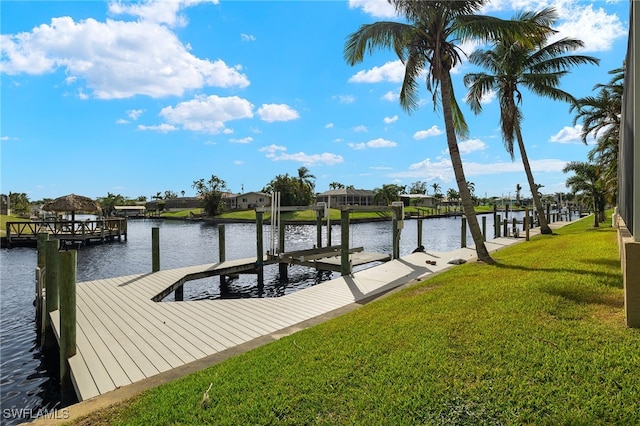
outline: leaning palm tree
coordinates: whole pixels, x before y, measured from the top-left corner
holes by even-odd
[[[514,160],[514,138],[517,142],[539,220],[541,233],[546,234],[552,233],[545,217],[543,208],[529,162],[521,132],[522,112],[519,106],[522,102],[521,86],[538,95],[572,103],[576,101],[572,95],[558,88],[561,77],[568,73],[570,67],[582,64],[598,64],[599,60],[590,56],[566,54],[584,46],[583,42],[577,39],[565,38],[547,44],[549,37],[556,33],[549,27],[557,20],[554,8],[547,8],[537,12],[526,12],[516,17],[515,20],[537,24],[547,30],[531,40],[534,44],[526,44],[516,38],[506,37],[495,42],[492,49],[474,51],[469,58],[471,63],[485,68],[489,72],[470,73],[465,76],[464,81],[469,90],[466,100],[476,115],[482,111],[482,100],[487,94],[496,91],[500,105],[500,121],[502,134],[506,150]]]
[[[407,23],[395,22],[379,22],[363,25],[348,37],[344,52],[345,58],[351,66],[363,61],[365,53],[371,53],[377,48],[392,49],[405,66],[405,73],[399,99],[401,106],[409,113],[419,106],[418,80],[426,70],[426,89],[432,93],[435,108],[441,103],[446,132],[446,137],[452,165],[464,210],[476,248],[478,260],[486,262],[494,262],[486,248],[468,187],[457,142],[457,136],[467,136],[468,128],[454,96],[450,70],[461,62],[461,51],[458,44],[470,39],[488,41],[507,37],[523,36],[541,30],[534,25],[524,24],[476,14],[487,0],[442,1],[389,0],[399,14],[406,18]]]

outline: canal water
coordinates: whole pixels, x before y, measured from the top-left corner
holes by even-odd
[[[26,421],[36,414],[59,408],[61,404],[56,375],[57,361],[43,355],[37,345],[34,301],[36,254],[35,248],[17,247],[0,251],[0,364],[1,424],[15,424]],[[164,269],[218,262],[218,227],[210,223],[144,219],[128,221],[128,241],[86,246],[78,251],[77,282],[151,272],[151,228],[160,228],[160,267]],[[280,279],[277,265],[266,266],[264,287],[258,290],[255,275],[242,275],[230,281],[227,288],[221,294],[218,276],[189,282],[184,286],[184,300],[251,297],[277,297],[337,277],[337,273],[321,272],[299,266],[289,267],[287,282]],[[460,247],[461,222],[460,217],[427,219],[423,221],[423,244],[427,251],[451,251]],[[350,225],[350,247],[363,247],[367,251],[392,254],[391,221],[354,224]],[[256,224],[225,224],[226,260],[253,257],[256,253]],[[317,240],[315,225],[286,225],[285,250],[289,251],[313,248]],[[401,235],[400,256],[408,255],[417,247],[417,220],[406,220]],[[341,233],[339,224],[332,224],[331,240],[333,245],[340,244]],[[493,215],[486,215],[488,240],[493,238]],[[264,229],[264,250],[268,250],[271,237],[268,224]],[[509,218],[522,219],[523,213],[510,213]],[[323,227],[323,245],[326,245],[327,227]],[[473,242],[469,233],[466,240],[471,247]]]

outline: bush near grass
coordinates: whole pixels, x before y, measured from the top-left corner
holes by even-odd
[[[166,385],[148,391],[130,401],[85,419],[78,424],[205,424],[228,425],[251,424],[386,424],[390,425],[441,424],[471,425],[484,424],[640,424],[640,384],[636,377],[640,364],[640,331],[624,327],[622,281],[614,228],[591,229],[589,218],[556,231],[553,235],[540,236],[495,253],[496,265],[472,263],[459,266],[330,321],[302,331]],[[208,398],[203,403],[203,393],[209,388]]]

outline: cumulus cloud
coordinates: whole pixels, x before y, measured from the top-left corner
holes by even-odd
[[[220,59],[212,61],[198,58],[191,54],[170,29],[157,23],[144,20],[133,22],[110,20],[100,22],[91,18],[77,22],[69,17],[58,17],[27,32],[0,36],[0,71],[9,74],[27,74],[36,75],[54,72],[62,68],[68,76],[66,80],[68,84],[79,84],[83,81],[94,97],[103,99],[128,98],[137,95],[144,95],[156,98],[173,95],[181,96],[187,91],[209,86],[229,88],[234,87],[244,88],[250,84],[248,78],[241,72],[241,66],[229,66]]]
[[[582,132],[582,126],[578,124],[572,127],[566,126],[556,133],[549,138],[549,142],[564,144],[584,144],[581,138]],[[587,139],[588,144],[594,144],[595,140],[592,136]]]
[[[353,128],[354,133],[355,132],[368,132],[368,130],[367,126],[363,125],[359,125]]]
[[[393,117],[384,117],[383,121],[385,122],[383,123],[390,124],[396,122],[398,119],[398,115],[394,115]]]
[[[128,110],[126,113],[128,117],[132,120],[136,121],[144,112],[144,110],[140,109],[134,109],[132,110]]]
[[[303,152],[300,152],[292,154],[287,153],[287,148],[283,146],[273,144],[259,149],[259,152],[264,152],[266,157],[274,161],[293,161],[301,163],[307,166],[320,165],[318,164],[332,165],[344,162],[343,156],[331,153],[311,154],[307,154]]]
[[[469,139],[458,143],[458,149],[462,155],[473,153],[471,152],[486,150],[487,146],[482,140],[476,139]],[[448,154],[450,150],[446,149],[448,150],[443,151],[443,154]]]
[[[425,139],[429,137],[432,137],[440,135],[444,133],[443,130],[439,129],[437,125],[435,125],[430,128],[426,130],[421,130],[416,132],[413,136],[414,139],[419,140]]]
[[[393,18],[397,16],[394,7],[386,1],[374,0],[349,0],[349,9],[361,9],[365,13],[377,18]]]
[[[186,17],[180,14],[181,9],[201,3],[208,3],[219,4],[218,0],[173,0],[171,1],[145,1],[140,3],[136,3],[119,1],[110,1],[108,8],[109,13],[113,15],[129,15],[137,17],[144,21],[152,22],[160,24],[165,24],[169,26],[182,26],[186,25],[187,21]]]
[[[199,96],[189,101],[181,102],[174,107],[170,106],[163,108],[159,114],[170,123],[180,126],[186,130],[209,133],[220,133],[225,131],[225,122],[240,119],[253,117],[253,105],[245,99],[240,98],[236,96],[230,97],[220,97],[216,95],[207,96]]]
[[[327,123],[325,126],[325,128],[329,129],[334,127],[334,123]]]
[[[370,70],[363,70],[359,71],[348,80],[348,82],[355,83],[370,83],[389,82],[398,83],[403,81],[405,68],[400,60],[388,62],[382,66],[375,66]]]
[[[262,120],[267,122],[284,121],[288,121],[300,118],[298,112],[289,106],[285,104],[264,104],[258,109],[257,113]]]
[[[392,141],[386,140],[382,138],[378,138],[369,141],[365,143],[348,143],[348,146],[355,150],[363,150],[367,148],[385,148],[396,147],[397,143]]]
[[[388,92],[384,94],[381,98],[382,100],[394,102],[399,100],[399,92],[388,91]]]
[[[241,36],[241,40],[245,42],[251,41],[255,41],[256,40],[255,36],[247,34],[242,33]]]

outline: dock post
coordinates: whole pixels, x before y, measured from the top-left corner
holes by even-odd
[[[463,248],[467,247],[466,235],[467,233],[467,220],[465,216],[463,216],[465,215],[461,216],[461,248]]]
[[[495,238],[497,238],[501,237],[501,215],[496,215],[498,214],[494,215],[494,222]]]
[[[316,244],[317,248],[322,248],[322,213],[321,211],[317,211],[316,221],[317,237],[317,242]]]
[[[156,272],[160,271],[160,246],[159,227],[153,227],[152,230],[152,272]]]
[[[506,237],[508,237],[509,234],[508,229],[508,220],[506,217],[503,221],[503,235]]]
[[[530,240],[530,224],[529,209],[525,207],[525,215],[523,221],[523,227],[525,231],[525,240],[528,241]]]
[[[548,203],[547,202],[546,209],[546,217],[547,223],[551,223],[551,205]]]
[[[256,265],[258,284],[260,288],[264,286],[264,259],[263,236],[263,212],[256,210]]]
[[[44,313],[45,317],[44,321],[46,331],[43,337],[44,346],[50,346],[55,344],[55,339],[50,331],[51,327],[50,313],[59,308],[59,258],[58,254],[59,244],[59,240],[55,239],[45,241],[46,258],[45,275],[45,298],[46,308]]]
[[[486,241],[486,225],[487,219],[486,221],[486,216],[483,215],[482,218],[482,229],[483,241],[487,242]]]
[[[515,239],[518,235],[517,224],[517,219],[514,217],[513,216],[512,223],[512,227],[513,235],[512,235]]]
[[[285,226],[283,223],[279,223],[279,228],[278,253],[285,253]],[[280,261],[279,266],[279,272],[281,280],[288,280],[288,264]]]
[[[35,302],[37,334],[38,336],[42,336],[45,329],[43,311],[45,310],[44,303],[44,296],[43,292],[44,276],[46,264],[46,248],[45,243],[48,239],[48,233],[38,233],[37,238],[37,260],[36,277]]]
[[[351,268],[349,256],[349,210],[343,207],[341,214],[341,275],[349,275],[351,272]]]
[[[417,226],[417,246],[419,247],[423,245],[422,240],[423,242],[423,219],[418,219]]]
[[[65,251],[59,252],[60,292],[60,305],[59,309],[60,317],[60,379],[61,389],[64,394],[69,389],[73,389],[71,382],[70,371],[68,363],[68,359],[76,354],[76,286],[77,254],[76,250]]]
[[[218,230],[218,234],[219,258],[219,262],[224,262],[226,259],[226,245],[225,224],[219,224],[217,228]],[[224,275],[220,275],[220,284],[221,286],[225,285],[225,279],[226,279]]]
[[[400,234],[402,227],[403,220],[401,207],[393,206],[392,215],[392,259],[399,259],[399,250]]]

